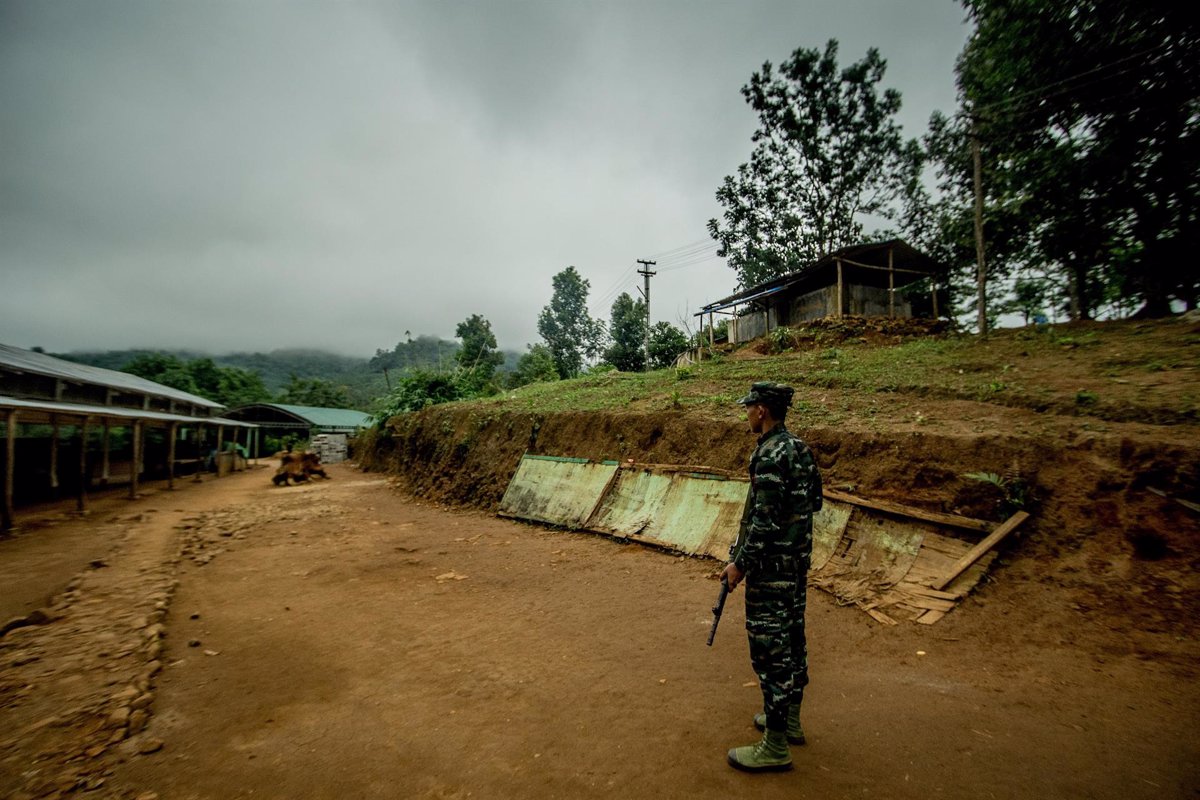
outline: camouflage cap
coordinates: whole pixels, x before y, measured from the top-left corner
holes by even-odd
[[[789,386],[772,382],[757,382],[752,385],[748,394],[737,401],[740,404],[745,405],[763,403],[761,404],[781,405],[787,408],[791,405],[794,389]]]

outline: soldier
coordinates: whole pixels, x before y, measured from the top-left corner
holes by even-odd
[[[758,676],[764,700],[764,711],[754,717],[754,725],[765,732],[760,742],[728,751],[728,761],[732,767],[753,772],[791,769],[792,763],[788,744],[805,744],[799,716],[805,686],[808,682],[805,628],[806,581],[812,550],[812,515],[822,506],[821,481],[813,455],[805,443],[789,432],[783,423],[794,392],[791,387],[760,381],[738,402],[744,406],[751,431],[761,435],[750,462],[750,486],[738,536],[731,550],[731,560],[722,573],[731,591],[746,580],[746,620],[752,666]]]

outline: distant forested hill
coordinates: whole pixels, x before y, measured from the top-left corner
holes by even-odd
[[[388,393],[382,366],[388,366],[392,379],[405,368],[452,369],[455,363],[453,357],[459,346],[458,342],[421,335],[388,351],[379,350],[374,358],[356,358],[313,349],[284,349],[263,353],[237,353],[214,355],[194,350],[135,349],[62,353],[52,355],[68,360],[118,371],[138,357],[153,354],[172,355],[185,362],[208,357],[220,367],[233,367],[257,372],[272,395],[278,395],[294,376],[300,379],[320,379],[346,388],[354,407],[369,411],[372,402]],[[505,351],[506,361],[501,369],[512,369],[519,354]]]

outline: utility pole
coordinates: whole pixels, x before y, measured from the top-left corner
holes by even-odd
[[[643,268],[638,270],[638,274],[644,276],[644,284],[643,297],[645,302],[646,312],[646,317],[644,335],[644,346],[645,360],[644,371],[648,371],[650,362],[649,349],[650,314],[650,277],[656,275],[656,272],[648,270],[650,266],[654,266],[658,262],[648,260],[638,259],[637,261]]]
[[[977,259],[977,278],[978,290],[977,309],[979,332],[982,339],[988,336],[986,311],[986,280],[985,249],[983,233],[983,204],[981,148],[976,123],[972,121],[971,144],[973,167],[974,199],[974,229]]]

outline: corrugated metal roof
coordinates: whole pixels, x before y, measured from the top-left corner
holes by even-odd
[[[80,383],[93,384],[115,389],[177,400],[205,408],[222,408],[222,405],[205,398],[126,373],[67,361],[46,354],[0,344],[0,366],[23,372],[38,374]]]
[[[946,269],[930,258],[899,238],[885,241],[855,245],[832,252],[794,271],[750,287],[702,307],[702,313],[719,310],[734,305],[748,302],[800,281],[824,267],[835,262],[840,258],[850,260],[869,257],[881,253],[886,253],[889,248],[894,249],[894,264],[897,268],[910,269],[920,268],[931,273],[944,273]],[[897,277],[895,285],[899,287],[915,280],[910,276]],[[880,267],[886,267],[886,262],[882,262]]]
[[[9,408],[53,414],[59,414],[100,418],[178,422],[192,424],[200,423],[204,424],[254,428],[257,424],[217,417],[197,417],[145,410],[109,406],[20,399],[0,396],[0,408]]]
[[[292,415],[316,428],[334,428],[351,430],[366,426],[371,416],[358,410],[269,403],[256,403],[234,409],[225,413],[236,414],[255,408],[273,408]],[[269,423],[263,422],[264,427],[270,427]]]

